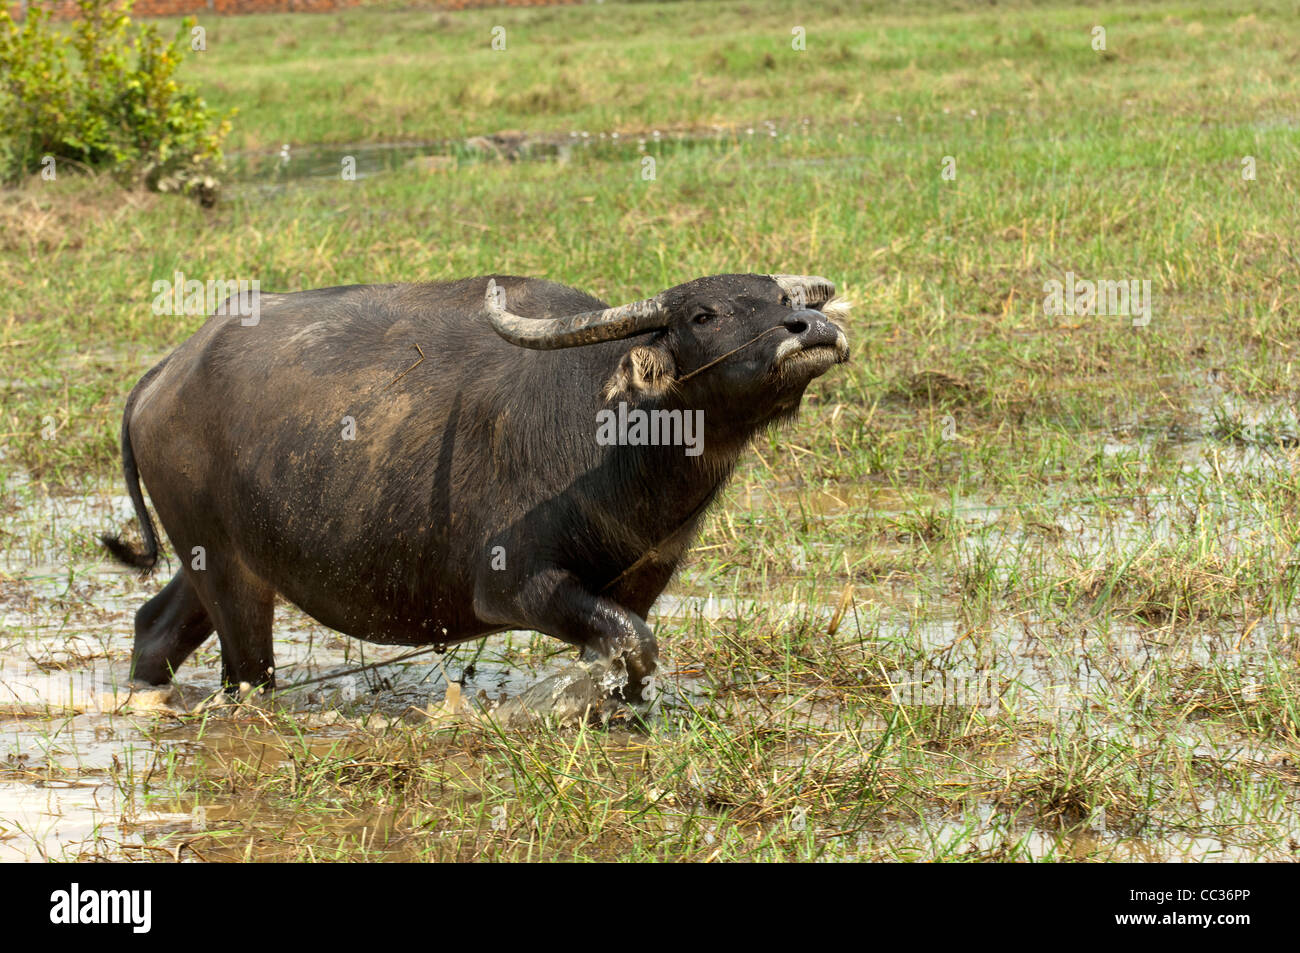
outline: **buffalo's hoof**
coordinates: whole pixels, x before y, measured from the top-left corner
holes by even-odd
[[[606,724],[612,719],[626,716],[631,712],[617,694],[627,679],[621,665],[604,660],[574,662],[556,674],[548,677],[531,686],[518,696],[508,699],[490,713],[490,717],[504,724],[522,724],[537,720],[550,720],[563,724]]]
[[[185,708],[185,701],[182,693],[174,683],[153,684],[132,678],[128,683],[117,690],[116,697],[119,708],[135,711],[150,711],[169,712]]]

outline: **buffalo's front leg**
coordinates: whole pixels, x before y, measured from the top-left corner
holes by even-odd
[[[533,629],[582,648],[583,661],[602,660],[623,665],[627,675],[626,685],[617,692],[627,702],[640,702],[647,678],[655,672],[658,655],[657,642],[647,623],[638,615],[609,598],[591,593],[569,573],[557,570],[535,575],[509,595],[498,592],[476,597],[476,609],[485,621]]]

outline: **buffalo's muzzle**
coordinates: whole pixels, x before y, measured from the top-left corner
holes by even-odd
[[[838,327],[827,319],[821,312],[809,309],[794,312],[785,319],[784,324],[787,329],[798,337],[801,344],[806,348],[821,346],[834,346],[842,333]]]
[[[824,359],[815,362],[825,364],[824,370],[833,364],[846,362],[849,357],[849,349],[846,336],[842,330],[822,313],[811,308],[790,313],[784,320],[784,326],[792,336],[781,342],[777,350],[776,357],[778,365],[798,355],[807,360],[815,354],[825,355]]]

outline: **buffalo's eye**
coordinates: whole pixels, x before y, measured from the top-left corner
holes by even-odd
[[[702,311],[696,314],[695,314],[692,320],[697,324],[704,324],[714,319],[717,316],[712,312]]]

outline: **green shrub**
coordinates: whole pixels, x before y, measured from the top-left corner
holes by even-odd
[[[33,5],[21,27],[0,8],[0,179],[11,182],[63,161],[107,172],[130,186],[194,192],[204,199],[212,197],[222,165],[221,144],[230,127],[229,116],[217,116],[194,90],[181,86],[174,77],[188,51],[192,20],[184,20],[172,42],[166,43],[153,25],[139,25],[130,36],[129,0],[117,10],[117,0],[77,0],[81,15],[66,34],[51,27],[48,12]]]

